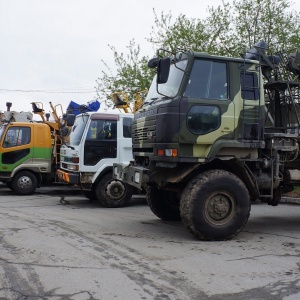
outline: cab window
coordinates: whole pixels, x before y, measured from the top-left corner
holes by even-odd
[[[241,72],[240,81],[241,79],[241,89],[242,97],[243,99],[252,100],[259,100],[259,95],[258,78],[257,74],[253,72]]]
[[[132,132],[132,118],[127,118],[126,116],[123,120],[123,137],[126,138],[131,138]]]

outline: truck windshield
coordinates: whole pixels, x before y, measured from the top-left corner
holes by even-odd
[[[6,127],[6,125],[2,125],[1,127],[0,125],[0,142],[1,140]]]
[[[70,135],[70,145],[79,145],[80,142],[85,128],[88,120],[89,119],[89,115],[81,115],[76,117],[75,122],[72,128]]]
[[[163,84],[158,84],[158,88],[157,86],[156,79],[156,74],[149,89],[149,91],[145,100],[145,103],[150,102],[154,100],[160,99],[165,96],[165,97],[172,98],[176,96],[180,87],[184,73],[184,71],[186,68],[188,61],[189,60],[183,60],[176,63],[176,67],[174,63],[170,66],[170,70],[169,77],[167,82]]]

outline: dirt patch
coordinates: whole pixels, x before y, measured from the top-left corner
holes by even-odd
[[[298,189],[296,189],[288,193],[282,195],[285,197],[300,198],[300,190]]]

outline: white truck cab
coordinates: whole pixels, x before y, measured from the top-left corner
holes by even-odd
[[[69,144],[62,145],[60,149],[60,167],[57,173],[59,180],[68,183],[79,185],[86,196],[92,200],[96,200],[105,207],[117,207],[126,205],[132,197],[132,187],[113,178],[112,169],[114,163],[129,163],[132,159],[132,150],[131,127],[134,114],[124,113],[89,112],[78,115],[71,130],[69,138]]]

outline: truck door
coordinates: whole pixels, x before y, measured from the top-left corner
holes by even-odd
[[[234,135],[235,121],[235,104],[231,97],[232,92],[229,85],[229,63],[221,60],[197,59],[194,63],[185,92],[181,101],[180,107],[182,128],[186,128],[185,133],[180,136],[180,143],[186,145],[183,149],[185,157],[190,157],[206,158],[213,144],[218,140],[225,140],[232,139]]]
[[[132,117],[130,117],[108,114],[96,114],[91,117],[91,119],[84,142],[83,161],[82,172],[95,172],[101,170],[102,167],[109,166],[116,162],[129,162],[132,158],[132,142],[131,137]]]
[[[132,124],[133,118],[131,117],[124,117],[121,119],[122,121],[120,130],[118,150],[119,152],[118,156],[119,158],[119,162],[128,162],[132,160],[133,159],[132,150]]]
[[[251,66],[253,70],[243,70],[240,72],[241,94],[241,106],[240,120],[242,135],[242,139],[246,141],[250,141],[263,139],[263,135],[264,117],[265,111],[262,109],[260,95],[260,88],[259,83],[263,81],[259,79],[258,74],[256,70],[253,66]]]
[[[1,171],[11,172],[14,168],[30,158],[31,156],[31,142],[32,144],[31,135],[31,128],[28,126],[8,126],[6,131],[3,136],[0,147],[1,159]]]
[[[100,119],[96,120],[91,120],[87,134],[84,146],[84,166],[94,166],[98,164],[101,160],[106,159],[111,159],[117,157],[117,120],[107,120]]]

